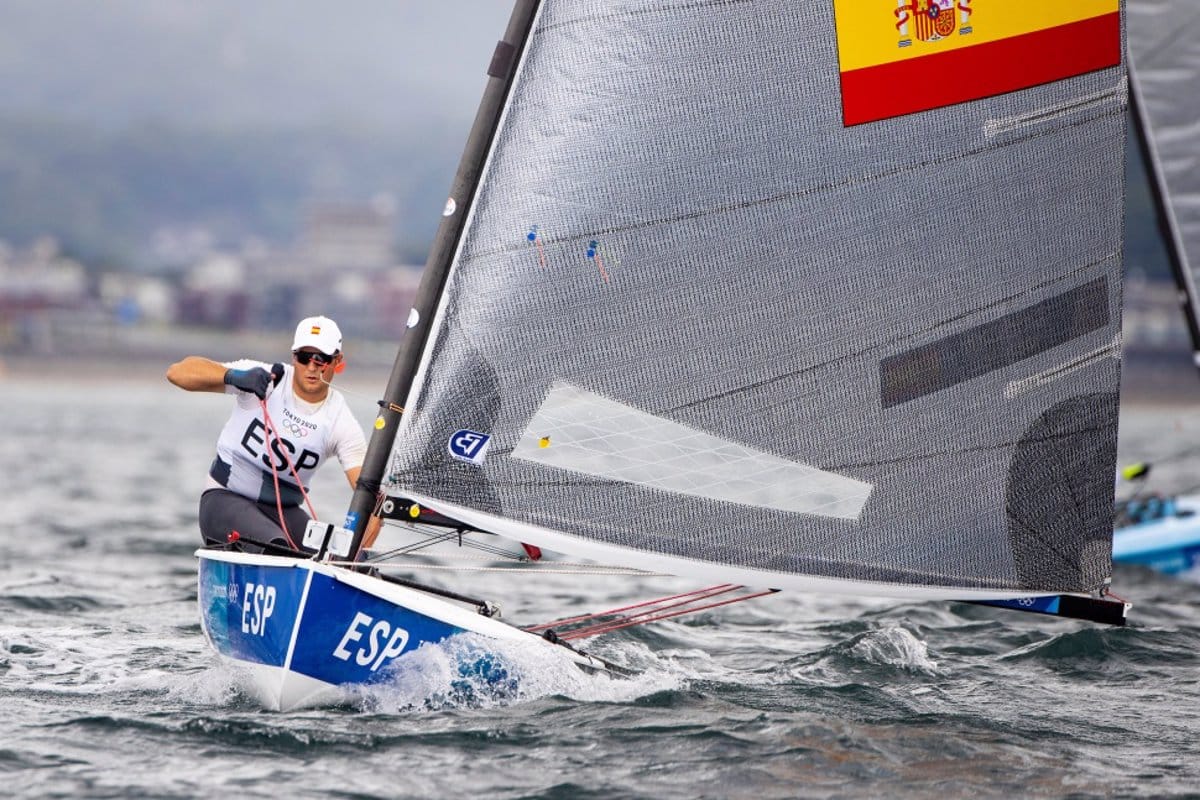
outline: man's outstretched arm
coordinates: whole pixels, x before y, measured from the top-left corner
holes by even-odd
[[[168,367],[166,377],[169,382],[188,391],[224,392],[227,368],[222,364],[207,358],[198,356],[188,356]]]

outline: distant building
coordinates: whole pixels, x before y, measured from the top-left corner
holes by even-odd
[[[175,301],[176,294],[170,284],[161,277],[143,275],[127,272],[108,272],[100,276],[97,287],[97,294],[103,308],[111,314],[117,322],[127,325],[143,323],[165,324],[173,321],[176,315]]]
[[[337,319],[345,334],[358,338],[393,338],[402,333],[419,277],[419,269],[395,264],[394,231],[394,204],[385,199],[366,204],[317,206],[310,212],[297,245],[289,250],[273,249],[260,242],[251,243],[235,254],[211,253],[199,260],[186,272],[177,299],[177,321],[185,324],[233,329],[279,330],[288,328],[300,317],[322,313]]]
[[[62,320],[81,320],[93,305],[90,279],[83,265],[62,255],[58,242],[53,237],[41,237],[26,248],[20,250],[0,241],[0,351],[42,355],[52,354],[61,350],[64,342],[59,332]]]
[[[251,294],[247,285],[247,270],[244,261],[236,256],[225,254],[211,254],[203,259],[186,273],[177,297],[176,308],[176,321],[187,325],[219,327],[228,330],[240,330],[250,326],[252,320],[251,307]]]
[[[16,249],[0,242],[0,308],[11,312],[48,308],[78,308],[87,302],[90,289],[88,275],[83,265],[62,255],[57,241],[51,237],[41,237],[26,249]]]
[[[421,267],[398,267],[391,270],[377,282],[372,295],[377,331],[384,338],[398,341],[407,328],[409,313],[414,304],[421,276]]]
[[[394,265],[394,228],[395,224],[394,203],[377,202],[367,205],[324,206],[315,208],[309,214],[299,247],[306,260],[319,272],[331,272],[349,269],[360,271],[382,271]]]

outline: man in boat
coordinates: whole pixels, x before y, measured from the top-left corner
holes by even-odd
[[[217,449],[199,505],[200,531],[207,545],[236,541],[247,550],[260,551],[262,545],[299,550],[309,517],[303,507],[310,477],[321,464],[336,456],[352,488],[356,485],[367,448],[363,432],[353,417],[342,394],[329,385],[344,365],[341,331],[333,320],[319,315],[302,320],[295,330],[290,364],[269,364],[248,359],[225,363],[191,355],[169,366],[165,377],[173,384],[188,391],[224,392],[235,396],[236,404],[218,439]]]

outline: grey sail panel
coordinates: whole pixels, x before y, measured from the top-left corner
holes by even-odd
[[[845,128],[834,25],[825,2],[543,2],[454,263],[395,447],[391,485],[559,550],[573,542],[689,564],[750,570],[783,587],[795,576],[905,586],[1078,591],[1095,589],[1109,577],[1118,388],[1125,78],[1119,66],[999,96]]]
[[[1187,297],[1186,311],[1195,349],[1200,353],[1200,321],[1197,317],[1200,300],[1197,290],[1200,280],[1200,171],[1200,5],[1192,0],[1132,0],[1128,6],[1128,35],[1131,83],[1136,100],[1137,124],[1144,139],[1143,155],[1159,206],[1160,221],[1178,284]]]

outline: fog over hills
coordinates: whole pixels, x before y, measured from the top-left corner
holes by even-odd
[[[157,233],[205,229],[230,247],[251,236],[283,244],[295,238],[307,208],[322,202],[364,202],[384,192],[397,202],[397,245],[401,259],[422,264],[482,91],[488,62],[511,12],[511,0],[355,0],[349,3],[297,0],[0,0],[0,237],[19,245],[45,233],[57,235],[71,252],[87,260],[151,268],[164,266],[151,245]],[[1141,174],[1131,173],[1128,242],[1130,264],[1164,276],[1166,268]]]
[[[43,233],[54,233],[83,257],[148,263],[147,241],[159,230],[203,225],[231,243],[249,235],[285,241],[294,235],[307,205],[324,201],[362,202],[379,193],[393,194],[400,206],[398,240],[406,256],[422,260],[486,79],[486,68],[512,8],[508,0],[357,0],[348,4],[295,0],[104,0],[0,0],[0,217],[0,236],[19,244]]]
[[[403,129],[430,116],[468,120],[482,87],[493,44],[502,36],[511,6],[507,0],[357,0],[348,4],[310,0],[152,0],[0,0],[0,113],[47,113],[117,128],[136,120],[156,120],[186,126],[226,128],[300,126],[340,119],[357,126]]]

